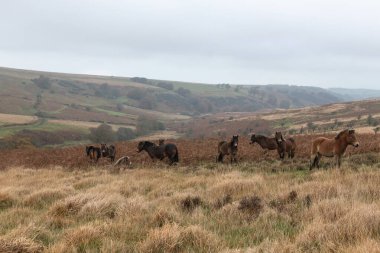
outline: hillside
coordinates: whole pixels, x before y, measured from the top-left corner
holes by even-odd
[[[103,123],[108,123],[115,132],[121,128],[128,128],[135,132],[141,118],[160,122],[160,128],[145,129],[140,135],[175,137],[183,135],[194,136],[193,132],[200,131],[192,129],[200,120],[206,118],[214,127],[203,135],[215,135],[227,120],[231,129],[234,125],[235,131],[246,133],[250,129],[267,129],[268,133],[274,128],[273,123],[255,119],[257,115],[276,109],[290,109],[290,113],[298,111],[303,115],[302,107],[334,103],[342,101],[342,97],[331,91],[315,87],[280,85],[240,85],[220,84],[214,85],[149,79],[141,77],[123,77],[71,74],[0,68],[0,138],[8,137],[20,133],[16,140],[23,143],[32,137],[38,145],[82,143],[88,141],[86,136],[89,132],[89,128],[94,128]],[[254,114],[255,123],[250,122],[246,125],[244,118],[251,120]],[[159,129],[166,129],[158,134],[153,131]],[[220,125],[216,123],[223,119]],[[41,136],[47,140],[41,141]],[[306,122],[296,122],[300,124]]]
[[[367,99],[372,98],[380,98],[380,90],[366,89],[354,89],[336,88],[327,89],[335,94],[334,95],[338,97],[344,101],[351,101]]]
[[[261,134],[271,135],[276,131],[281,131],[290,134],[321,133],[338,131],[343,128],[353,128],[362,133],[373,133],[379,131],[380,119],[380,100],[366,100],[362,101],[340,103],[294,109],[280,109],[267,112],[256,113],[242,112],[229,112],[212,114],[194,118],[191,122],[185,125],[180,123],[174,124],[174,128],[180,133],[193,138],[200,138],[218,136],[222,138],[238,133],[238,134],[247,135],[253,132]]]
[[[174,115],[165,115],[166,113],[173,114],[193,115],[203,113],[231,111],[255,111],[264,109],[283,108],[292,108],[336,102],[340,100],[326,90],[320,88],[282,85],[249,86],[222,84],[215,85],[156,80],[136,77],[132,78],[121,77],[68,74],[0,68],[1,108],[0,113],[5,113],[27,115],[34,115],[38,113],[47,118],[56,118],[70,120],[105,121],[117,124],[133,124],[136,115],[145,113],[154,116],[151,111],[158,111],[163,113],[158,116],[162,119],[172,119]]]

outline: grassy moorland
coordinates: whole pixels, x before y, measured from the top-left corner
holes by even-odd
[[[209,164],[190,166],[180,166],[169,168],[161,164],[149,165],[135,165],[130,169],[122,171],[111,169],[107,166],[95,167],[90,166],[84,170],[69,170],[55,166],[34,170],[23,167],[11,167],[0,173],[0,224],[0,252],[7,252],[377,252],[380,247],[380,224],[379,155],[371,155],[372,165],[363,165],[369,158],[364,154],[350,160],[351,166],[346,162],[342,169],[325,169],[317,171],[297,170],[292,163],[271,162],[245,163],[234,166]],[[272,168],[285,168],[279,171]]]
[[[215,164],[217,139],[176,140],[180,153],[180,164],[170,167],[164,162],[151,162],[146,153],[136,153],[136,142],[117,143],[117,157],[130,154],[133,165],[126,169],[113,168],[106,159],[101,159],[97,165],[92,164],[85,155],[83,146],[47,149],[16,149],[0,153],[0,252],[377,252],[380,246],[380,191],[378,186],[380,182],[379,135],[359,134],[360,148],[348,147],[342,169],[331,169],[333,159],[323,159],[322,170],[308,171],[310,140],[316,136],[303,135],[295,136],[298,146],[295,160],[279,161],[275,152],[264,153],[257,145],[249,145],[248,138],[242,138],[239,144],[239,165]]]

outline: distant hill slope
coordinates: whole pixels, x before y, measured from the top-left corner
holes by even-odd
[[[0,68],[0,145],[6,148],[11,145],[22,146],[31,142],[34,146],[69,145],[89,142],[90,129],[105,123],[109,124],[113,131],[120,131],[115,138],[147,138],[151,139],[164,138],[220,136],[236,133],[246,134],[252,131],[270,134],[272,130],[301,131],[311,122],[324,129],[337,128],[343,126],[364,126],[368,115],[373,114],[377,123],[379,119],[379,101],[367,101],[351,103],[342,103],[346,100],[356,100],[359,95],[364,99],[376,92],[354,92],[344,89],[334,89],[328,90],[316,87],[281,85],[253,85],[207,84],[148,79],[143,77],[120,77],[58,73]],[[373,131],[372,126],[365,130]]]
[[[344,101],[350,101],[367,99],[372,98],[380,98],[380,90],[366,89],[355,89],[335,88],[334,88],[327,89],[333,93],[333,95],[334,95],[338,97]]]
[[[267,112],[230,112],[211,114],[193,118],[193,120],[184,126],[179,124],[173,127],[178,133],[194,138],[198,138],[213,137],[217,136],[221,139],[225,139],[234,134],[239,134],[246,136],[251,133],[271,135],[276,131],[281,131],[290,135],[310,133],[323,133],[340,131],[347,128],[354,128],[360,133],[376,133],[380,131],[380,99],[367,100],[350,102],[344,102],[319,106],[294,109],[280,109]]]
[[[0,113],[8,113],[26,115],[36,115],[42,117],[69,120],[77,120],[103,122],[104,121],[115,124],[134,124],[137,115],[145,114],[152,117],[158,117],[163,120],[183,119],[180,115],[196,115],[204,113],[210,113],[232,111],[243,111],[250,112],[267,109],[282,108],[293,108],[337,102],[342,100],[337,95],[322,88],[282,85],[245,86],[239,85],[221,84],[215,85],[158,80],[135,77],[135,78],[58,73],[0,68]]]

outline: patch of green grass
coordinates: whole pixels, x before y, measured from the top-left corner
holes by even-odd
[[[56,114],[60,113],[66,109],[68,107],[65,105],[64,104],[61,108],[54,111],[48,111],[49,114]]]
[[[52,132],[56,131],[65,130],[69,130],[82,131],[86,134],[86,129],[74,126],[70,126],[61,124],[51,123],[44,119],[41,119],[31,124],[16,126],[4,127],[0,128],[0,138],[2,138],[13,135],[23,130],[31,130],[48,131]]]
[[[279,217],[279,218],[275,220],[272,227],[274,231],[276,231],[285,236],[288,237],[292,238],[293,237],[298,233],[298,229],[296,226],[292,225],[289,221],[284,219],[284,218]]]
[[[224,235],[223,236],[229,248],[244,248],[252,246],[258,244],[257,238],[255,238],[256,230],[253,226],[245,225],[241,225],[243,226],[237,226],[233,227],[226,231],[224,231]]]
[[[108,114],[108,115],[115,116],[128,116],[124,113],[115,111],[108,110],[101,108],[95,108],[95,110],[102,112],[104,112]]]

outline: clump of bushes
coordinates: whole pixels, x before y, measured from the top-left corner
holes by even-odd
[[[202,201],[200,197],[198,196],[193,197],[189,196],[186,197],[186,198],[182,200],[180,204],[182,209],[183,210],[188,212],[192,212],[194,209],[202,204]]]
[[[262,210],[263,210],[263,206],[261,198],[257,196],[253,196],[249,197],[245,197],[241,200],[239,204],[238,209],[247,213],[248,213],[254,217],[258,217]]]

